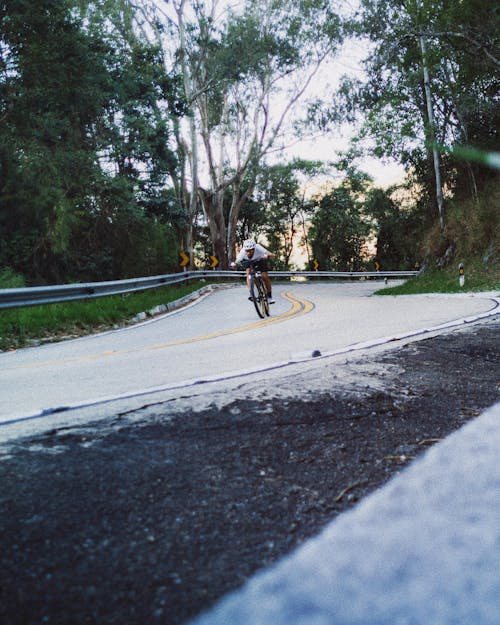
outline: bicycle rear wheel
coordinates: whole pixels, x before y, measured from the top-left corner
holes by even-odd
[[[261,304],[261,295],[259,286],[260,280],[252,275],[250,279],[250,292],[252,299],[254,305],[258,315],[261,319],[265,317],[265,311],[263,311]]]

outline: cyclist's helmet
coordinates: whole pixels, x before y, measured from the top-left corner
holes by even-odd
[[[248,239],[244,241],[243,247],[245,251],[255,249],[256,245],[255,241],[252,239]]]

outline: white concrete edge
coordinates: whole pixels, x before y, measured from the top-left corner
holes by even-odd
[[[500,463],[497,458],[500,445],[500,401],[479,417],[434,446],[384,486],[361,501],[355,508],[331,521],[321,533],[269,568],[255,574],[238,590],[221,599],[212,609],[190,621],[192,625],[498,625],[500,612]]]

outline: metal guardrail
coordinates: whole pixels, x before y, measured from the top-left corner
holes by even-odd
[[[408,278],[417,276],[420,271],[378,271],[370,272],[366,271],[358,272],[321,271],[320,271],[270,271],[268,275],[279,277],[304,277],[327,278],[366,278],[370,277],[383,279],[384,278]]]
[[[18,308],[44,304],[81,300],[128,293],[150,289],[195,279],[233,279],[245,276],[245,271],[199,270],[180,273],[115,281],[85,283],[49,286],[6,289],[0,289],[0,309]],[[274,277],[301,278],[406,278],[416,276],[418,271],[366,272],[305,271],[270,271],[269,276]]]

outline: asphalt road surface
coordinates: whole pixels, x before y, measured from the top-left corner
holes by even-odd
[[[373,284],[276,286],[275,321],[257,326],[243,289],[223,289],[193,307],[133,329],[1,355],[2,398],[10,397],[0,428],[0,622],[4,625],[155,624],[180,625],[204,611],[258,570],[278,560],[403,469],[430,446],[475,417],[498,399],[499,316],[472,321],[495,307],[492,297],[437,297],[385,298],[369,297]],[[40,414],[9,424],[14,411],[27,417],[47,401],[52,406],[50,386],[66,387],[71,391],[56,401],[76,402],[73,410]],[[125,394],[121,400],[97,401],[102,392]],[[187,346],[197,346],[194,357],[183,370]],[[433,331],[434,326],[465,318],[470,321]],[[321,350],[322,357],[310,358],[311,349]],[[20,409],[19,396],[32,396]],[[145,384],[162,387],[145,393]],[[45,400],[39,387],[49,386]],[[229,310],[245,316],[232,319]],[[256,343],[260,360],[253,358]],[[206,350],[213,356],[204,364]]]
[[[497,304],[487,297],[435,296],[381,297],[371,295],[381,284],[373,281],[350,283],[319,283],[275,285],[271,318],[259,320],[242,287],[217,290],[193,305],[144,324],[73,340],[9,352],[0,353],[0,376],[2,396],[0,422],[56,412],[62,408],[84,406],[123,396],[132,399],[146,392],[181,388],[194,382],[224,378],[252,369],[264,369],[307,357],[314,353],[329,354],[359,343],[377,341],[427,329],[434,326],[491,310]]]

